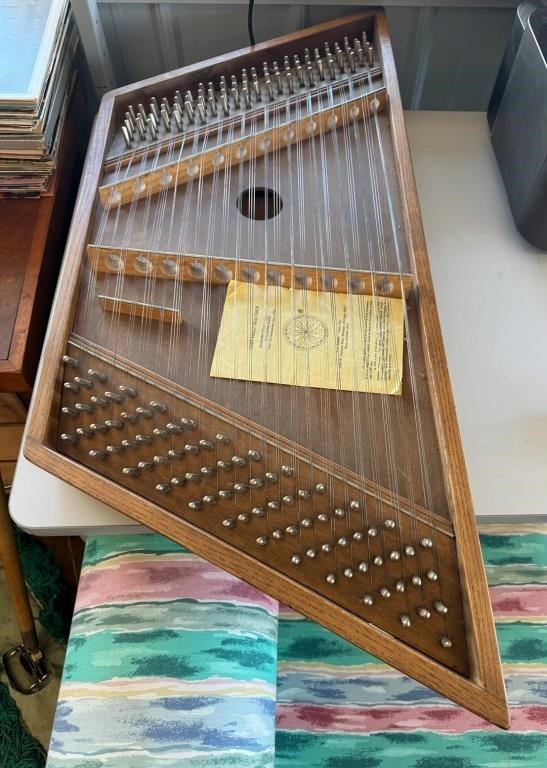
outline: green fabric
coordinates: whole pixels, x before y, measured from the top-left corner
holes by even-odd
[[[20,720],[20,714],[6,687],[0,684],[0,768],[42,768],[45,764],[45,753],[40,744],[27,733]]]
[[[16,528],[16,538],[26,582],[39,607],[39,622],[55,640],[65,645],[68,639],[72,614],[72,605],[67,596],[67,589],[62,577],[61,568],[55,561],[52,553],[31,536]]]

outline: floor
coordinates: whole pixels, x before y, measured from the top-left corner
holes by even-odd
[[[49,744],[65,653],[64,648],[47,634],[37,622],[37,628],[41,647],[47,658],[53,673],[51,681],[47,687],[38,693],[26,696],[15,691],[10,686],[4,668],[0,664],[0,681],[7,686],[22,715],[23,720],[28,730],[43,746],[47,752]],[[4,654],[7,650],[20,642],[20,637],[14,614],[11,598],[7,586],[3,569],[0,566],[0,603],[2,620],[0,622],[0,656]],[[38,606],[33,603],[33,613],[36,618],[38,614]]]

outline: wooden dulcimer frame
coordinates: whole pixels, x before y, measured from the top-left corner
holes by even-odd
[[[493,620],[443,345],[386,19],[382,10],[369,10],[116,90],[104,96],[91,140],[34,397],[24,450],[29,460],[277,598],[455,702],[506,729],[509,720]],[[402,297],[405,304],[405,365],[401,397],[317,391],[291,393],[291,416],[283,412],[288,390],[281,385],[211,381],[207,372],[229,279],[343,294]],[[263,177],[271,165],[288,172],[266,201],[274,223],[294,209],[287,179],[291,154],[304,158],[316,147],[344,146],[347,158],[337,161],[350,175],[364,156],[375,163],[369,175],[358,174],[348,193],[329,176],[333,237],[350,250],[343,227],[345,194],[366,207],[372,179],[385,190],[376,194],[376,224],[386,237],[377,247],[389,254],[381,264],[356,256],[351,265],[283,257],[289,250],[282,225],[253,222],[247,250],[217,234],[213,215],[200,214],[191,195],[234,184],[251,168]],[[160,207],[185,196],[195,214],[183,220],[192,233],[178,250],[152,225]],[[299,184],[314,203],[300,212],[299,233],[324,226],[309,165],[297,164]],[[326,421],[330,435],[355,433],[372,447],[358,456],[352,442],[345,461],[337,438],[319,442]],[[162,333],[184,339],[184,353],[168,364]],[[374,419],[394,426],[390,439],[365,434]],[[208,325],[189,331],[206,299]],[[181,303],[161,301],[172,285],[184,295]],[[228,233],[242,210],[235,209],[221,222]],[[267,259],[259,252],[262,241],[279,246]],[[269,123],[268,104],[279,100],[284,106]],[[128,330],[137,325],[143,330],[140,347]],[[373,469],[359,465],[378,449]],[[226,78],[242,68],[246,74],[230,84]],[[427,483],[421,481],[423,461],[429,466]],[[306,396],[313,406],[302,416]],[[309,444],[301,436],[311,424]],[[354,139],[361,130],[369,144]],[[175,96],[160,103],[162,92]],[[114,342],[106,331],[116,326]],[[264,77],[255,74],[264,61]]]

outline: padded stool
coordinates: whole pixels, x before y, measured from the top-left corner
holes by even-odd
[[[48,760],[47,768],[272,768],[545,768],[547,764],[547,527],[510,527],[492,526],[482,538],[512,714],[512,731],[502,732],[390,668],[307,619],[157,535],[96,537],[88,540]]]

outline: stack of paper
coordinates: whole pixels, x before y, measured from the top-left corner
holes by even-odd
[[[66,0],[0,0],[0,196],[31,194],[39,194],[46,190],[55,166],[64,123],[74,81],[73,63],[78,41],[77,31]]]

